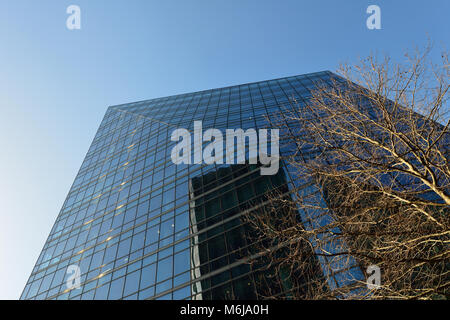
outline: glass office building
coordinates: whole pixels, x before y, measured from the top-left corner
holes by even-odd
[[[316,73],[184,94],[109,107],[99,128],[20,298],[23,299],[259,299],[268,289],[272,294],[288,296],[294,280],[285,275],[260,272],[246,260],[256,253],[245,235],[252,232],[242,217],[244,213],[264,207],[264,194],[277,188],[287,194],[293,190],[311,195],[312,201],[324,202],[316,186],[293,175],[288,166],[282,163],[277,175],[261,176],[258,165],[242,164],[174,164],[171,159],[171,151],[175,143],[171,141],[171,133],[178,128],[193,129],[194,121],[203,121],[203,129],[267,128],[267,117],[296,100],[300,105],[307,100],[316,81],[328,82],[333,75],[330,71]],[[338,263],[319,256],[316,261],[311,261],[328,281],[330,289],[347,285],[349,281],[362,276],[359,266],[340,268]],[[310,228],[325,223],[326,215],[316,210],[311,212],[299,211],[299,222]],[[74,265],[79,275],[79,286],[70,286]],[[330,239],[328,250],[345,245]],[[288,144],[281,144],[281,155],[292,151]]]

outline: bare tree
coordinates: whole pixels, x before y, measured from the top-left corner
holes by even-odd
[[[299,181],[293,196],[273,193],[267,204],[246,217],[256,232],[252,233],[254,243],[265,243],[259,247],[269,262],[270,268],[289,269],[292,286],[290,296],[295,298],[318,299],[334,298],[371,299],[436,299],[449,297],[450,272],[449,227],[450,199],[450,141],[448,105],[449,73],[448,54],[443,52],[440,64],[431,64],[429,46],[405,55],[405,64],[394,63],[387,57],[380,60],[373,56],[364,59],[356,66],[343,65],[329,82],[317,82],[308,100],[292,99],[292,105],[283,107],[281,112],[270,117],[271,126],[281,128],[286,144],[292,144],[294,152],[283,159],[288,169]],[[369,265],[377,265],[381,271],[381,286],[367,290],[365,271]],[[323,277],[317,274],[316,269],[321,269]],[[279,298],[269,294],[263,298]]]

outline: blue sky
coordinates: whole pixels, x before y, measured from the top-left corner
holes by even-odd
[[[433,40],[437,51],[449,43],[448,17],[450,2],[446,0],[415,1],[347,0],[284,1],[242,0],[215,1],[211,0],[166,1],[40,0],[0,0],[0,144],[2,155],[0,159],[0,299],[17,299],[21,292],[99,125],[107,106],[175,94],[323,70],[335,70],[340,62],[353,63],[372,52],[387,53],[400,62],[405,49],[426,44],[427,35]],[[382,30],[366,29],[366,8],[372,4],[380,5]],[[81,30],[66,29],[66,9],[71,3],[81,7]]]

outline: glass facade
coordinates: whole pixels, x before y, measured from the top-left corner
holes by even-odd
[[[261,272],[245,262],[245,258],[255,253],[246,236],[252,229],[241,219],[243,212],[264,207],[265,193],[275,188],[280,189],[287,195],[295,191],[311,195],[311,201],[324,202],[316,186],[294,175],[287,165],[281,165],[277,175],[261,176],[257,165],[197,164],[174,164],[171,159],[171,151],[175,143],[170,140],[172,131],[178,128],[193,129],[194,121],[202,121],[204,129],[266,128],[268,116],[295,100],[301,104],[307,100],[316,80],[328,82],[333,73],[327,71],[173,96],[109,107],[104,117],[22,294],[21,299],[258,299],[269,289],[276,294],[287,294],[294,280],[279,273],[268,278],[269,272]],[[328,278],[330,288],[346,285],[348,281],[363,276],[355,261],[355,268],[342,270],[338,262],[317,257],[317,269]],[[299,220],[306,228],[326,223],[326,213],[299,211]],[[80,285],[76,288],[70,288],[67,283],[73,275],[68,271],[69,265],[79,267]],[[288,143],[281,144],[281,155],[293,152]],[[328,250],[345,245],[330,239]]]

